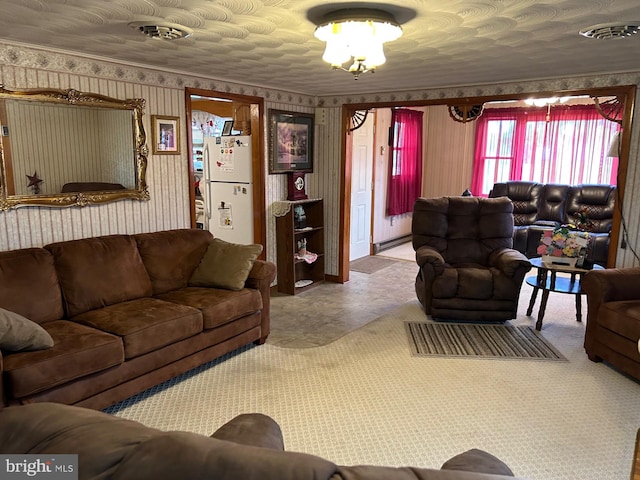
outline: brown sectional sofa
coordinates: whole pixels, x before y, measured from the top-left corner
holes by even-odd
[[[284,440],[279,425],[270,417],[260,414],[242,414],[229,421],[209,437],[188,432],[165,432],[147,427],[139,423],[108,415],[104,413],[61,404],[42,403],[0,409],[0,452],[7,454],[38,454],[47,459],[61,453],[78,455],[78,476],[80,480],[99,479],[173,480],[190,479],[241,480],[248,479],[281,480],[514,480],[514,473],[504,462],[489,453],[476,449],[469,450],[445,461],[440,470],[425,468],[405,467],[399,468],[369,465],[341,466],[317,456],[303,453],[284,451]]]
[[[529,258],[541,256],[536,252],[542,233],[546,230],[553,229],[555,225],[575,223],[577,212],[584,211],[592,223],[590,233],[592,240],[589,247],[588,258],[595,263],[606,266],[608,254],[610,233],[612,226],[616,195],[616,187],[611,185],[586,185],[542,184],[534,182],[516,181],[510,181],[495,184],[488,197],[496,197],[507,196],[514,204],[514,219],[513,248],[523,253]]]
[[[39,402],[57,402],[100,409],[250,343],[264,343],[269,333],[270,286],[276,276],[275,264],[256,259],[243,289],[236,291],[227,289],[189,286],[189,280],[214,238],[208,231],[184,229],[133,235],[115,235],[54,243],[42,247],[0,252],[0,307],[39,323],[55,340],[52,348],[34,351],[2,352],[0,363],[4,392],[0,391],[3,405]]]

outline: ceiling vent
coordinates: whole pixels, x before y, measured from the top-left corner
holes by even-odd
[[[618,24],[614,23],[604,24],[600,24],[589,27],[579,32],[582,35],[589,38],[602,39],[606,40],[611,39],[616,39],[625,38],[637,34],[640,30],[640,21],[634,21],[623,24]]]
[[[127,25],[132,28],[141,32],[148,37],[167,40],[173,40],[182,38],[186,38],[192,35],[193,31],[186,27],[176,24],[140,21],[138,22],[132,22]]]

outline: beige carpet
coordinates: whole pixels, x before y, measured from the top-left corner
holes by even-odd
[[[262,412],[272,416],[281,424],[288,449],[316,454],[342,464],[408,465],[437,468],[448,458],[469,448],[482,448],[505,460],[518,476],[539,480],[621,480],[629,478],[636,432],[640,424],[640,385],[605,365],[589,362],[582,348],[584,325],[574,321],[572,297],[559,296],[568,300],[561,304],[550,299],[542,335],[549,339],[569,362],[452,358],[421,358],[410,356],[403,324],[407,321],[425,321],[425,316],[414,300],[328,345],[315,348],[295,349],[266,345],[246,349],[184,377],[120,404],[109,412],[162,429],[179,429],[208,434],[238,413]],[[534,320],[520,315],[513,325],[532,325]],[[526,292],[520,304],[529,300]]]

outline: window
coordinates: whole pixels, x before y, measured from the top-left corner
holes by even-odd
[[[487,196],[495,182],[513,180],[534,181],[542,183],[585,184],[616,184],[618,158],[608,156],[609,148],[620,126],[602,117],[593,105],[573,105],[536,109],[520,108],[486,109],[478,120],[474,163],[473,194]]]
[[[389,164],[389,170],[387,204],[387,216],[398,215],[413,211],[414,203],[421,193],[422,175],[422,112],[408,109],[393,109],[392,114],[392,135],[391,156]]]

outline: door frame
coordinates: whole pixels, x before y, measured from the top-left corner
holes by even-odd
[[[208,90],[197,88],[185,87],[186,126],[188,149],[189,193],[191,228],[196,228],[195,195],[195,188],[193,163],[192,159],[193,141],[191,133],[192,115],[191,95],[229,100],[251,105],[252,161],[253,203],[254,243],[264,245],[263,251],[259,258],[264,259],[266,254],[267,248],[266,242],[267,238],[265,217],[266,207],[265,198],[266,170],[264,144],[264,99],[260,97]]]
[[[618,160],[618,174],[616,203],[611,230],[607,267],[613,267],[616,261],[618,247],[622,233],[622,214],[620,206],[623,202],[628,170],[632,128],[632,121],[637,85],[626,85],[559,91],[529,92],[488,96],[424,100],[353,103],[342,104],[341,155],[343,165],[341,176],[341,187],[338,260],[338,274],[335,278],[338,282],[343,283],[349,281],[350,217],[351,193],[351,177],[352,173],[351,160],[346,154],[347,137],[352,115],[358,110],[374,108],[389,108],[407,106],[475,105],[498,101],[517,100],[524,100],[531,97],[576,96],[584,95],[597,97],[616,96],[624,99],[624,110],[621,127],[621,141],[620,156]]]

